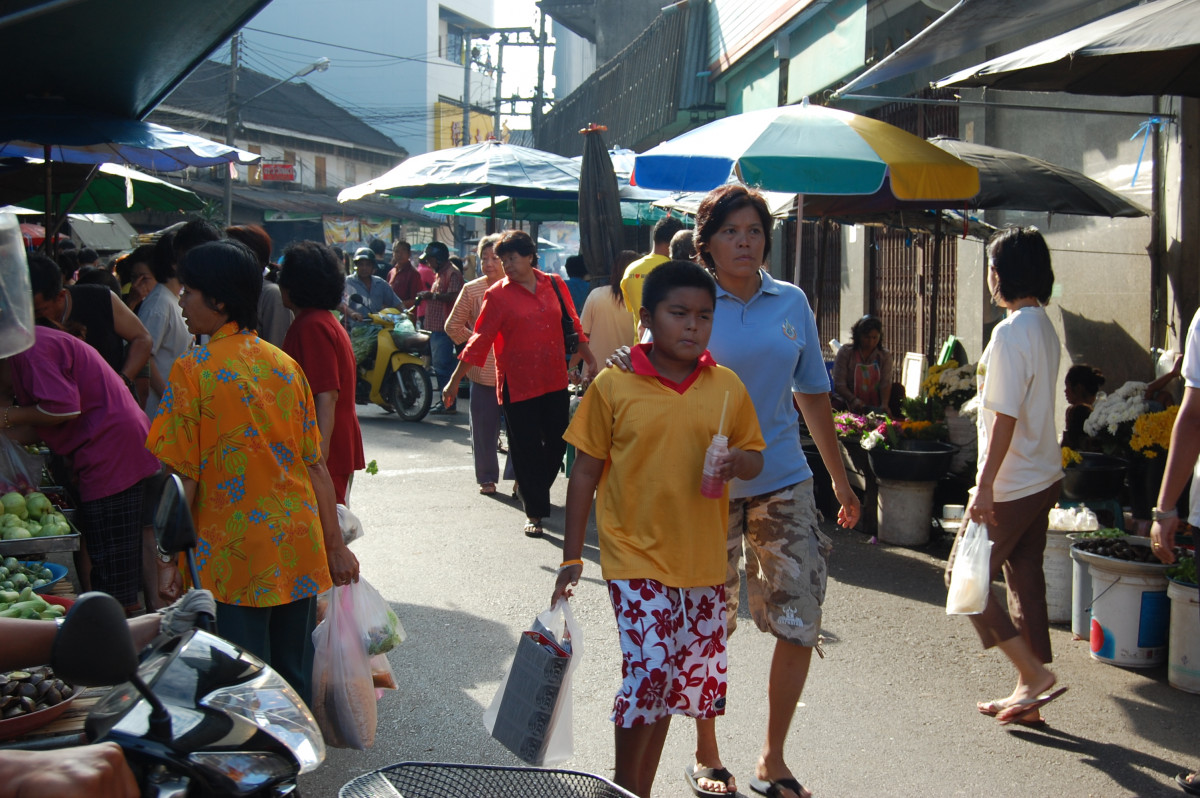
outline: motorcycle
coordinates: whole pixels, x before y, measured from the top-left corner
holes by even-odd
[[[388,308],[368,315],[369,320],[354,327],[351,332],[357,360],[356,404],[364,405],[373,403],[390,412],[394,411],[402,421],[418,422],[429,412],[432,402],[433,384],[424,359],[430,354],[429,333],[417,329],[412,313],[408,311]],[[362,297],[356,294],[349,298],[355,303],[364,304]]]
[[[211,632],[212,620],[202,616],[201,627],[156,641],[138,659],[119,602],[105,593],[87,593],[80,597],[65,617],[54,644],[50,663],[56,675],[73,684],[85,686],[118,685],[89,712],[84,733],[88,742],[117,742],[147,798],[207,798],[211,796],[244,796],[248,798],[296,797],[296,777],[316,769],[326,757],[323,737],[311,712],[287,682],[257,657]],[[174,474],[167,482],[154,520],[160,549],[167,553],[185,552],[193,584],[198,584],[193,552],[197,539],[179,480]]]

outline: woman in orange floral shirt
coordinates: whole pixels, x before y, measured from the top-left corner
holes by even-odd
[[[308,701],[312,667],[316,596],[334,584],[345,584],[358,579],[358,562],[342,540],[329,473],[322,458],[313,397],[303,372],[291,358],[253,333],[261,281],[259,266],[250,251],[238,242],[227,240],[204,244],[188,252],[178,269],[183,288],[180,302],[190,333],[211,336],[207,344],[193,349],[177,360],[148,437],[147,448],[182,478],[198,534],[197,561],[202,586],[215,594],[219,634],[266,660]],[[181,591],[181,578],[172,561],[163,561],[159,572],[163,598],[172,599]]]

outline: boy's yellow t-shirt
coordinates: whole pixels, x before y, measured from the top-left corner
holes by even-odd
[[[702,497],[700,487],[705,452],[718,429],[726,390],[730,396],[724,425],[730,447],[761,452],[765,447],[754,408],[746,389],[733,371],[717,365],[705,351],[695,372],[681,385],[659,376],[645,355],[649,345],[638,345],[632,349],[633,373],[610,368],[600,373],[584,397],[564,437],[580,451],[606,461],[597,491],[596,512],[603,576],[606,580],[650,578],[672,587],[712,586],[725,583],[728,486],[720,500]]]

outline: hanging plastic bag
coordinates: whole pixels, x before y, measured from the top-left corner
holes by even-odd
[[[336,506],[338,514],[339,525],[343,535],[343,541],[347,545],[363,536],[364,532],[361,522],[357,516],[344,505],[338,503]]]
[[[382,654],[370,657],[370,665],[376,700],[381,699],[384,691],[398,689],[394,674],[386,655]]]
[[[946,608],[947,615],[970,615],[982,613],[986,606],[990,590],[990,562],[993,543],[989,540],[986,525],[969,520],[966,529],[956,543],[951,562],[951,573]]]
[[[534,766],[552,765],[569,759],[573,755],[572,710],[570,678],[582,654],[582,634],[566,600],[560,601],[538,616],[531,629],[522,633],[513,663],[483,717],[484,724],[491,735],[523,761]]]
[[[16,491],[24,494],[36,490],[40,484],[44,461],[43,457],[28,452],[22,446],[6,436],[0,436],[0,489],[4,492]]]
[[[373,745],[377,724],[376,699],[370,660],[365,648],[356,616],[353,584],[346,586],[336,586],[332,589],[325,619],[313,632],[315,651],[311,708],[327,744],[332,747],[364,750]]]
[[[405,640],[405,632],[398,618],[381,596],[363,577],[358,581],[344,587],[353,597],[354,611],[366,651],[371,656],[386,653]]]

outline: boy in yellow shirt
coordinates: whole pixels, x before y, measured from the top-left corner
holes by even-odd
[[[764,444],[751,400],[735,373],[716,364],[706,350],[716,301],[716,284],[706,270],[691,262],[673,261],[658,266],[644,281],[640,320],[653,334],[653,342],[632,348],[632,372],[609,369],[600,374],[585,395],[564,437],[578,449],[567,493],[564,557],[551,601],[569,597],[582,572],[582,551],[592,499],[596,493],[601,568],[616,615],[623,656],[622,683],[614,703],[616,764],[614,782],[637,795],[649,796],[672,713],[707,719],[723,714],[726,694],[726,542],[728,487],[718,499],[703,498],[700,487],[705,453],[723,415],[729,450],[717,466],[721,479],[752,479],[762,470]]]

